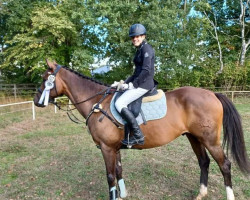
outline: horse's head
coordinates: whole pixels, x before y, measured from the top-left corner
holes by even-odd
[[[48,105],[48,101],[53,102],[55,98],[62,95],[63,93],[63,89],[59,73],[58,73],[61,68],[62,67],[55,62],[51,62],[47,60],[46,59],[48,67],[48,68],[44,73],[42,76],[43,82],[39,89],[34,98],[34,102],[36,106],[41,107],[46,107],[44,106]]]

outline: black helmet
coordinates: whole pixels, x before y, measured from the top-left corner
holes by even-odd
[[[141,24],[134,24],[130,27],[129,32],[129,37],[132,37],[140,35],[145,35],[146,33],[146,31],[145,27]]]

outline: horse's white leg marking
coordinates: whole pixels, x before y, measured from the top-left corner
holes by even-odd
[[[200,200],[207,195],[207,187],[203,184],[200,185],[200,190],[199,194],[196,198],[196,200]]]
[[[117,189],[116,191],[116,186],[115,186],[110,189],[110,190],[112,197],[111,195],[112,200],[118,200],[118,198],[116,198],[116,193]]]
[[[232,188],[230,186],[226,186],[227,200],[235,200],[234,194]]]
[[[120,196],[121,198],[125,198],[127,196],[127,192],[125,186],[124,179],[120,179],[118,182],[119,187],[120,191]]]

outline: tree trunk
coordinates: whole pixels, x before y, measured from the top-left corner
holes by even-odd
[[[222,73],[224,66],[223,59],[223,55],[220,42],[219,39],[217,29],[217,22],[216,15],[217,14],[213,13],[214,17],[214,22],[211,20],[209,18],[206,12],[204,12],[205,15],[209,22],[213,28],[214,30],[214,35],[211,31],[211,34],[217,42],[218,46],[219,53],[220,67],[219,72],[218,70],[217,74]]]
[[[250,1],[250,0],[247,0],[246,4],[244,5],[242,0],[240,0],[241,8],[241,13],[239,18],[241,27],[241,32],[242,44],[241,49],[240,62],[239,60],[240,66],[243,66],[245,63],[245,59],[247,51],[247,49],[250,44],[250,40],[249,38],[247,42],[246,43],[245,28],[245,16],[246,8],[248,5]]]

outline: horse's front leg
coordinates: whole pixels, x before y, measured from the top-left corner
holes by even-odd
[[[107,177],[107,179],[109,187],[109,199],[112,200],[118,200],[118,196],[116,186],[116,164],[117,150],[114,148],[109,147],[105,145],[101,145],[101,148],[105,163],[106,167]]]
[[[121,198],[125,198],[127,195],[127,193],[124,181],[122,177],[122,169],[121,158],[120,151],[118,151],[116,155],[116,177],[117,179],[120,192],[120,196]]]

